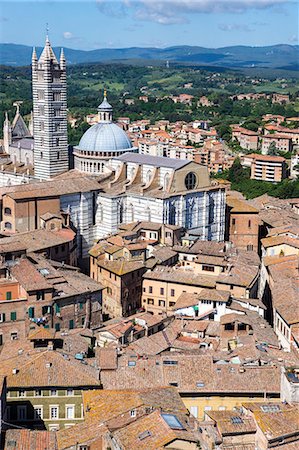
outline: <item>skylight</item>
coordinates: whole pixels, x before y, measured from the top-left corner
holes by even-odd
[[[205,383],[200,381],[201,382],[197,382],[196,385],[198,387],[204,387],[205,385]]]
[[[44,276],[50,275],[48,274],[50,273],[48,269],[44,268],[40,269],[39,268],[39,272]]]
[[[231,420],[232,424],[241,424],[243,423],[243,419],[241,417],[237,416],[233,416],[232,418],[231,416]]]
[[[136,362],[134,361],[128,361],[128,365],[129,367],[133,367],[136,366]]]
[[[178,361],[172,360],[164,360],[163,363],[165,365],[177,365],[178,363]]]
[[[261,410],[264,412],[279,412],[280,410],[280,409],[279,405],[273,404],[275,405],[263,405],[261,406]]]
[[[165,421],[171,429],[184,429],[184,427],[175,415],[171,414],[162,414],[162,416]]]
[[[140,440],[144,440],[146,438],[151,436],[151,432],[148,430],[145,431],[139,434],[138,439]]]

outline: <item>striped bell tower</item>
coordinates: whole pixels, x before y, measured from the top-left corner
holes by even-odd
[[[69,169],[68,145],[67,134],[67,109],[66,86],[66,63],[63,50],[61,50],[59,63],[56,57],[47,36],[45,46],[39,60],[37,56],[35,49],[33,49],[32,60],[32,80],[33,102],[34,156],[34,165],[35,177],[39,179],[45,180],[64,172]]]

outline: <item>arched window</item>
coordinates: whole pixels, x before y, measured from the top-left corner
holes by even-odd
[[[12,211],[11,213],[11,208],[7,207],[5,207],[4,210],[4,214],[7,215],[11,215]]]
[[[214,222],[214,218],[215,214],[214,211],[215,207],[215,203],[213,198],[214,197],[210,196],[209,203],[209,224],[212,224]]]
[[[146,177],[146,183],[147,185],[150,181],[152,176],[152,171],[150,170],[148,170]]]
[[[186,212],[185,221],[185,225],[186,229],[188,229],[192,228],[193,224],[194,216],[194,199],[192,198],[187,200],[186,209],[185,214]]]
[[[146,210],[147,221],[150,222],[151,222],[151,211],[149,207],[147,207]]]
[[[176,225],[176,209],[175,205],[170,205],[169,210],[169,224],[172,225]]]
[[[134,208],[133,204],[130,204],[129,210],[130,212],[130,221],[133,222],[134,222]]]
[[[164,182],[163,189],[166,190],[168,189],[170,180],[170,176],[169,173],[166,173],[164,177]]]
[[[5,222],[4,227],[7,229],[12,229],[12,224],[9,222]]]
[[[98,218],[101,223],[103,220],[103,208],[102,204],[99,204],[98,207]]]
[[[123,222],[123,211],[124,213],[123,205],[121,202],[119,205],[119,224],[122,224]]]

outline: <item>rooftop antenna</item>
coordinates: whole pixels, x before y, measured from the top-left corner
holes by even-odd
[[[49,25],[47,21],[46,26],[46,41],[49,41]]]

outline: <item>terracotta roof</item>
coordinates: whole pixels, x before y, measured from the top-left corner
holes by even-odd
[[[235,411],[209,411],[205,413],[216,423],[218,429],[222,436],[227,436],[237,434],[250,434],[256,432],[256,426],[253,418],[240,414]]]
[[[170,283],[186,284],[196,286],[208,287],[212,288],[215,287],[216,281],[215,277],[209,276],[204,277],[200,275],[197,275],[191,272],[186,271],[182,269],[178,269],[170,267],[161,266],[157,266],[153,271],[146,272],[143,276],[144,279],[148,279],[166,281]]]
[[[244,200],[244,201],[237,199],[228,195],[226,198],[226,202],[229,207],[231,208],[231,212],[236,213],[257,213],[260,211],[249,204]]]
[[[140,356],[143,355],[156,355],[168,350],[172,347],[173,343],[178,336],[180,328],[180,324],[176,322],[172,322],[172,323],[162,330],[149,336],[145,336],[131,343],[125,350],[126,354],[130,354],[134,353]]]
[[[86,175],[70,174],[68,175],[64,173],[62,177],[59,178],[59,184],[57,180],[45,181],[42,183],[37,183],[17,185],[0,188],[0,196],[7,195],[16,200],[39,197],[39,198],[46,197],[61,197],[59,196],[80,192],[87,192],[99,190],[100,186],[99,182],[93,177]]]
[[[12,275],[14,276],[27,292],[38,290],[43,290],[45,289],[52,290],[52,286],[46,279],[27,258],[18,260],[17,264],[13,266],[10,270]]]
[[[62,354],[55,351],[44,351],[37,353],[33,353],[25,359],[23,354],[17,356],[17,357],[5,360],[1,362],[0,373],[7,375],[7,382],[8,388],[19,387],[27,388],[32,387],[56,387],[95,386],[99,385],[99,381],[90,375],[86,368],[76,361],[65,359]],[[13,375],[12,370],[17,368],[17,373]]]
[[[246,158],[251,158],[258,161],[273,162],[284,162],[286,161],[285,158],[278,156],[263,155],[255,154],[246,155]],[[276,135],[271,135],[271,137],[275,136]]]
[[[230,297],[230,292],[221,290],[211,289],[203,289],[199,292],[198,296],[199,300],[208,300],[222,302],[228,302],[228,301]]]
[[[178,298],[173,308],[173,310],[182,309],[182,308],[186,308],[197,305],[199,301],[198,298],[198,294],[183,292]]]
[[[299,258],[297,255],[293,255],[289,257],[274,258],[276,259],[271,261],[271,257],[268,257],[266,261],[268,267],[268,271],[272,279],[270,284],[272,293],[272,301],[274,307],[287,323],[291,325],[294,324],[299,323],[299,310],[298,306],[299,290],[299,278],[298,274]]]
[[[221,367],[213,363],[212,357],[207,355],[197,354],[182,354],[171,352],[161,356],[147,357],[147,359],[132,359],[127,354],[118,358],[118,369],[114,371],[102,371],[101,375],[101,379],[104,389],[124,389],[133,386],[140,389],[146,388],[149,385],[156,387],[169,385],[169,383],[177,383],[177,388],[180,393],[199,393],[205,392],[250,393],[267,392],[280,393],[280,369],[275,367],[266,366],[260,367],[252,367],[239,371],[240,366],[236,364],[226,364]],[[128,365],[129,361],[134,361],[136,365]],[[166,360],[175,362],[165,363]]]
[[[96,348],[96,354],[98,361],[98,363],[100,370],[103,369],[107,370],[112,369],[117,369],[117,350],[114,348]]]
[[[108,430],[106,426],[101,423],[95,421],[89,420],[85,420],[85,421],[76,425],[58,431],[57,434],[58,449],[61,450],[75,448],[79,445],[85,446],[90,446],[91,449],[102,449],[102,440],[104,435]],[[40,450],[47,450],[44,448]],[[53,450],[49,448],[48,450]]]
[[[134,449],[143,450],[154,450],[161,449],[177,439],[182,441],[193,442],[197,442],[199,438],[195,432],[188,427],[187,418],[188,417],[176,416],[182,426],[182,429],[174,429],[169,426],[161,413],[155,410],[154,412],[141,418],[118,430],[113,433],[113,437],[119,447],[125,450],[130,450]]]
[[[144,264],[143,261],[128,261],[123,259],[119,259],[117,260],[98,260],[97,263],[98,266],[115,274],[119,276],[121,276],[134,271],[144,268]]]
[[[4,450],[46,450],[44,449],[58,450],[58,446],[56,437],[56,433],[52,431],[21,429],[8,429],[5,434]]]
[[[174,246],[173,249],[174,250],[182,253],[195,254],[193,255],[200,254],[215,256],[224,256],[225,254],[225,244],[223,243],[218,242],[214,241],[205,241],[197,240],[191,247],[181,246]]]
[[[107,424],[111,420],[130,412],[131,410],[142,406],[158,408],[185,413],[187,412],[186,408],[179,395],[175,389],[171,387],[147,388],[143,390],[133,390],[131,385],[131,389],[103,390],[83,391],[83,402],[87,420],[95,420],[99,422]]]
[[[224,258],[224,255],[218,256],[206,255],[202,254],[198,254],[196,257],[196,258],[195,262],[201,264],[206,264],[216,266],[225,267],[229,264],[228,263]]]
[[[41,327],[31,332],[28,337],[29,340],[53,340],[55,337],[55,333],[56,333],[54,329],[48,329],[41,326]]]
[[[275,236],[267,237],[263,239],[261,239],[262,244],[264,248],[272,247],[285,244],[295,248],[299,249],[299,239],[291,238],[293,237],[282,235],[278,235],[280,236]]]
[[[286,436],[290,434],[297,434],[297,439],[299,439],[298,407],[278,402],[277,404],[271,403],[243,403],[244,407],[252,412],[257,424],[264,434],[268,441],[274,440],[280,437]]]

